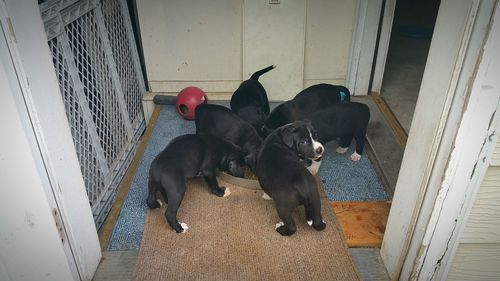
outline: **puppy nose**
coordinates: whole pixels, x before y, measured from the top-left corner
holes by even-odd
[[[316,148],[315,152],[318,154],[322,154],[323,152],[323,147],[322,146],[318,146],[320,147]]]

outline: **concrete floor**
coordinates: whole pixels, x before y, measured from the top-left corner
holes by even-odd
[[[396,35],[391,38],[397,46],[389,49],[389,54],[387,58],[386,69],[381,91],[381,95],[398,120],[405,131],[408,135],[410,128],[417,100],[428,51],[430,44],[430,39],[418,39],[403,37],[405,36]]]
[[[418,96],[423,74],[431,41],[430,35],[428,31],[433,29],[435,22],[439,5],[439,0],[427,0],[423,1],[398,1],[396,6],[394,19],[384,75],[381,92],[380,94],[394,114],[405,131],[408,135]],[[405,32],[404,28],[413,28],[414,32]]]

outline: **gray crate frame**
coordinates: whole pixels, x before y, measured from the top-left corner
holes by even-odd
[[[49,47],[52,53],[53,61],[68,119],[83,178],[96,225],[98,230],[108,214],[116,195],[116,189],[130,163],[140,136],[146,127],[141,103],[142,97],[146,91],[126,1],[122,0],[50,0],[40,5],[40,10],[45,27]]]

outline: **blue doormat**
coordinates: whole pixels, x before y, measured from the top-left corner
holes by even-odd
[[[329,199],[333,201],[384,201],[390,199],[373,168],[372,165],[365,152],[359,161],[355,162],[350,159],[350,155],[355,151],[355,145],[354,140],[346,154],[339,154],[335,152],[337,145],[335,141],[325,144],[325,151],[318,174],[322,182]]]
[[[122,250],[139,249],[142,236],[147,207],[146,202],[149,167],[155,156],[166,147],[169,142],[177,136],[189,133],[195,133],[195,122],[182,119],[177,113],[174,106],[162,105],[158,118],[154,126],[153,131],[133,179],[119,216],[115,225],[108,244],[108,250]],[[352,162],[349,157],[354,148],[349,149],[348,153],[341,155],[334,153],[337,145],[333,142],[326,145],[326,149],[320,169],[318,174],[322,181],[329,199],[336,201],[376,201],[389,199],[378,179],[368,159],[364,154],[359,162]]]

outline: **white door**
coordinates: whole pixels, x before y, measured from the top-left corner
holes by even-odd
[[[61,97],[37,3],[33,1],[19,1],[13,0],[0,2],[1,85],[1,114],[2,134],[0,149],[1,181],[0,185],[1,227],[0,255],[3,272],[0,276],[8,276],[14,280],[91,280],[101,257],[100,247],[89,203]]]

